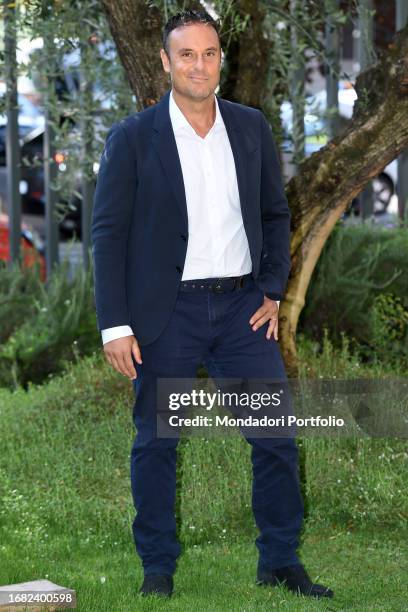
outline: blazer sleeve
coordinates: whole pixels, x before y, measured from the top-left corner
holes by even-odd
[[[121,122],[117,122],[109,129],[101,157],[94,198],[91,225],[91,234],[94,274],[94,285],[97,325],[99,331],[106,328],[130,324],[126,291],[126,264],[128,236],[136,194],[137,184],[136,162],[134,154],[129,144],[125,129]]]
[[[290,257],[290,224],[291,216],[285,192],[277,149],[270,127],[262,112],[260,111],[262,152],[261,183],[261,213],[263,233],[263,245],[258,282],[259,287],[264,290],[265,294],[272,299],[279,300],[283,298],[290,269],[291,262]]]

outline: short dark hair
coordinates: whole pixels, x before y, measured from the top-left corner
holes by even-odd
[[[187,10],[185,11],[181,11],[169,18],[163,29],[163,47],[169,56],[168,47],[168,38],[171,31],[179,27],[195,23],[199,23],[211,25],[217,33],[219,39],[220,41],[219,25],[207,11]]]

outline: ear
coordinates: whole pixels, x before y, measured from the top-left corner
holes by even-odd
[[[165,50],[162,48],[160,51],[160,55],[164,71],[167,73],[170,73],[170,63],[169,58]]]

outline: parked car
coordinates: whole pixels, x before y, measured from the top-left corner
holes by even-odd
[[[18,121],[19,137],[22,138],[34,129],[44,126],[44,117],[40,108],[34,104],[24,95],[19,93],[17,98],[19,108]],[[5,165],[6,155],[6,132],[7,118],[5,114],[0,114],[0,165]],[[0,94],[4,95],[4,88],[0,82]]]
[[[22,172],[20,184],[20,192],[22,196],[22,207],[25,214],[45,216],[44,170],[43,159],[44,128],[37,128],[25,136],[21,142],[21,157],[28,162],[28,165],[22,165]],[[74,233],[81,239],[81,199],[79,195],[81,191],[81,180],[80,171],[76,171],[74,178],[75,182],[68,201],[61,198],[66,209],[59,223],[60,237],[72,237]],[[54,160],[57,166],[57,173],[65,173],[70,162],[70,156],[80,154],[75,148],[70,152],[66,149],[59,149],[54,154]]]
[[[27,224],[23,223],[21,231],[21,239],[22,265],[27,268],[33,266],[37,262],[39,263],[40,279],[45,283],[46,277],[46,265],[43,246],[37,235],[29,228]],[[7,262],[10,257],[9,222],[9,216],[0,212],[0,260]]]
[[[328,143],[328,134],[326,113],[327,109],[327,97],[326,90],[321,90],[315,94],[306,97],[304,121],[305,137],[305,154],[307,157]],[[377,177],[372,180],[374,200],[374,214],[381,214],[386,212],[392,197],[396,191],[398,173],[397,168],[397,160],[392,160]],[[339,81],[338,98],[340,121],[344,123],[350,120],[353,114],[353,108],[357,95],[350,81]],[[286,101],[281,104],[281,119],[285,134],[285,138],[282,148],[284,152],[289,153],[293,150],[292,142],[293,120],[292,104]],[[359,215],[359,205],[357,197],[350,207],[355,213]]]
[[[38,108],[27,100],[23,101],[25,96],[18,96],[22,104],[19,115],[19,135],[20,153],[22,162],[20,172],[20,191],[22,202],[22,215],[33,215],[45,218],[45,196],[43,154],[43,148],[45,128],[43,116],[31,116],[29,112],[38,113]],[[73,171],[66,183],[69,188],[69,196],[59,194],[58,200],[63,206],[58,208],[60,238],[71,238],[75,235],[80,240],[82,236],[82,201],[81,197],[82,187],[81,167],[76,168],[77,161],[80,157],[81,136],[79,132],[79,126],[69,117],[60,116],[61,125],[65,121],[69,122],[68,141],[64,149],[57,150],[54,154],[54,159],[57,165],[57,171],[60,175],[60,179],[69,172]],[[5,115],[0,115],[0,166],[6,166],[6,129],[7,119]],[[0,172],[0,194],[7,194],[5,172]],[[103,129],[101,118],[95,115],[94,129],[97,133]],[[98,163],[94,162],[94,173],[95,185],[98,168]],[[65,180],[60,180],[61,185]]]
[[[22,161],[20,175],[20,192],[22,200],[22,215],[45,216],[45,198],[43,153],[44,127],[40,126],[30,130],[20,136],[20,153]],[[81,180],[80,171],[75,174],[75,183],[68,201],[61,199],[65,207],[64,213],[59,223],[60,237],[65,238],[70,238],[75,234],[80,240],[81,236],[81,199],[79,195],[81,191]],[[57,165],[57,171],[64,174],[67,170],[70,155],[79,155],[79,151],[70,154],[67,150],[57,150],[54,154],[54,159]],[[0,165],[5,165],[5,156],[0,157]]]

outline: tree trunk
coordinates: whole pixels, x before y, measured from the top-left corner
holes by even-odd
[[[408,25],[397,34],[394,42],[374,66],[359,75],[355,88],[358,96],[352,121],[345,131],[299,165],[299,174],[288,183],[287,194],[292,216],[291,256],[292,265],[285,298],[280,307],[280,343],[289,375],[297,376],[296,332],[299,316],[305,302],[305,297],[312,273],[324,245],[334,226],[352,201],[370,180],[376,176],[408,146]],[[169,86],[161,67],[160,58],[162,16],[157,8],[148,8],[144,0],[102,0],[118,51],[131,85],[142,107],[155,103]],[[224,83],[224,96],[254,106],[262,107],[264,74],[268,45],[262,41],[263,9],[251,0],[243,0],[239,4],[239,11],[247,10],[251,17],[248,31],[243,33],[237,47],[235,62],[233,55],[234,46],[229,49],[229,82]]]
[[[228,34],[222,37],[222,44],[225,54],[225,68],[221,82],[220,93],[223,98],[260,109],[264,106],[264,100],[269,67],[269,54],[272,42],[265,36],[264,23],[267,10],[263,4],[257,0],[240,0],[233,5],[236,12],[235,16],[242,20],[248,17],[248,21],[243,32],[228,42]],[[233,27],[233,23],[227,17],[224,29],[227,33]]]
[[[162,37],[162,28],[163,24],[161,11],[155,7],[149,7],[145,0],[101,0],[119,56],[129,81],[130,86],[136,97],[138,111],[157,102],[169,87],[168,76],[163,71],[159,54]]]
[[[151,5],[145,0],[101,0],[114,41],[122,64],[129,81],[130,86],[136,97],[138,111],[156,103],[170,87],[170,78],[163,70],[159,53],[162,46],[162,29],[164,25],[162,12],[155,6]],[[189,4],[189,8],[203,8],[197,0],[192,0]],[[180,10],[183,3],[180,2]]]
[[[358,96],[354,109],[353,120],[344,132],[302,163],[298,175],[289,181],[287,193],[292,215],[291,261],[292,265],[285,298],[281,306],[279,319],[282,350],[286,366],[293,377],[297,374],[296,329],[300,313],[304,305],[306,292],[314,269],[323,247],[334,226],[351,202],[371,179],[377,175],[408,146],[408,25],[397,34],[394,43],[376,64],[358,77],[355,88]]]

